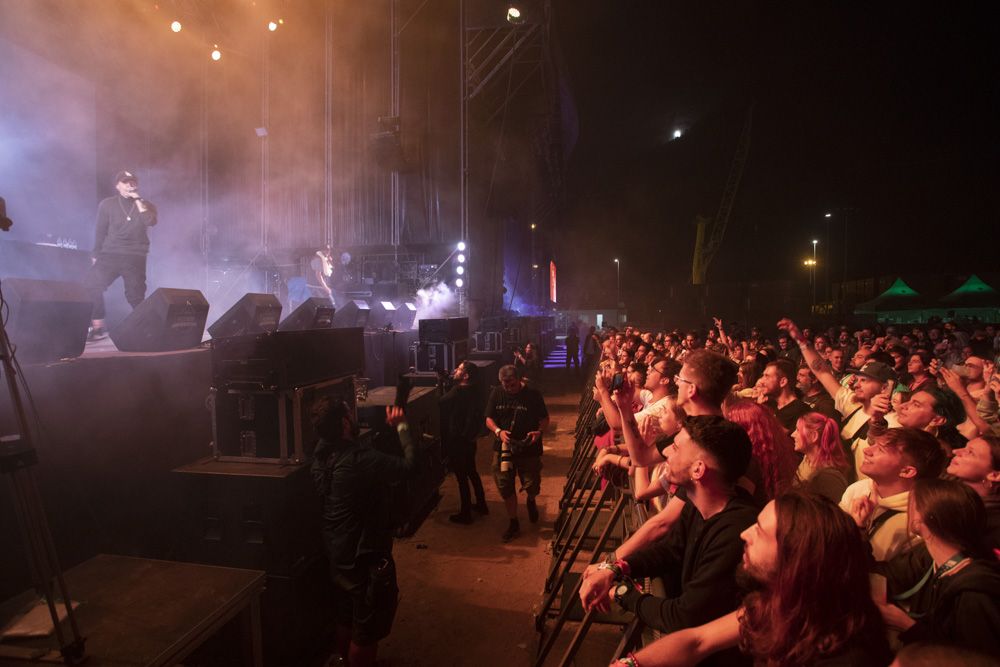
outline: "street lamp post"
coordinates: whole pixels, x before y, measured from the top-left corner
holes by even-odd
[[[817,286],[816,266],[817,260],[817,248],[818,240],[813,238],[812,243],[813,250],[811,272],[812,270],[813,296],[813,305],[815,306],[816,302]]]
[[[620,324],[620,313],[619,311],[621,303],[620,280],[620,260],[616,258],[613,260],[616,266],[616,282],[617,286],[616,295],[616,308],[617,318]]]

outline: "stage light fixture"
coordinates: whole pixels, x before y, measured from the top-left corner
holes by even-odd
[[[462,278],[456,278],[455,283],[456,287],[460,288],[464,286],[464,282]]]
[[[211,59],[214,61],[218,61],[221,59],[222,55],[221,51],[219,50],[218,45],[214,45],[214,47],[211,53]]]
[[[170,25],[171,30],[175,33],[179,33],[182,29],[182,24],[178,21],[174,20]]]
[[[537,224],[535,223],[531,223],[530,228],[533,230],[537,229]]]
[[[466,260],[466,256],[463,254],[458,254],[456,259],[458,263],[464,263]]]
[[[270,21],[267,25],[268,30],[273,32],[277,30],[278,26],[278,23],[274,21]]]
[[[456,273],[459,275],[463,275],[465,271],[464,267],[460,265],[456,269]]]
[[[673,133],[673,137],[674,139],[678,139],[682,137],[682,131],[679,129],[675,129]]]
[[[523,20],[523,16],[519,8],[513,5],[508,8],[506,17],[508,22],[512,24],[520,24]]]
[[[466,244],[464,241],[460,241],[457,245],[457,250],[463,253],[466,249]]]

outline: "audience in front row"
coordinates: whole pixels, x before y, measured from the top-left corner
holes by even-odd
[[[936,327],[826,331],[803,329],[787,318],[779,323],[776,347],[757,329],[745,337],[718,321],[709,334],[641,331],[630,326],[595,341],[596,393],[611,429],[595,470],[621,469],[635,476],[637,500],[667,499],[603,564],[587,567],[579,594],[585,607],[603,609],[614,599],[649,625],[672,634],[620,661],[630,665],[704,664],[833,665],[887,665],[891,660],[888,641],[910,644],[894,664],[913,664],[936,645],[1000,655],[1000,448],[997,398],[1000,382],[994,374],[1000,339],[995,328],[962,336]],[[647,594],[633,579],[661,575],[668,584],[666,599]],[[736,538],[737,524],[767,502],[758,522]],[[740,586],[732,576],[742,554]],[[619,386],[612,380],[619,371],[628,379]]]

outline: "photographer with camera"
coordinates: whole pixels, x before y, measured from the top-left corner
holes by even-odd
[[[502,536],[502,542],[509,542],[521,533],[517,513],[516,481],[520,480],[522,488],[527,494],[526,504],[529,520],[533,523],[537,523],[539,516],[535,498],[540,490],[542,434],[549,423],[549,416],[543,397],[539,391],[527,385],[518,375],[513,365],[504,365],[499,371],[500,386],[493,389],[487,405],[485,424],[495,436],[494,449],[493,472],[498,491],[503,499],[509,520],[508,527]]]
[[[403,457],[390,456],[358,441],[360,430],[352,407],[344,401],[322,397],[312,405],[311,421],[320,438],[316,447],[311,471],[315,486],[323,501],[323,539],[330,562],[331,577],[336,591],[337,645],[341,657],[352,667],[375,664],[378,641],[389,635],[398,603],[398,590],[392,551],[394,527],[390,518],[389,485],[410,477],[416,470],[416,453],[403,410],[396,406],[386,406],[386,423],[398,432]]]

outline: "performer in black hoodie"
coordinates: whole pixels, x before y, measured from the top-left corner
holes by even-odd
[[[157,223],[157,208],[138,194],[138,178],[129,171],[120,171],[113,177],[117,194],[102,200],[98,207],[95,240],[92,259],[93,265],[86,279],[86,285],[92,292],[94,303],[93,320],[89,340],[96,340],[107,336],[104,322],[105,312],[103,293],[120,276],[123,281],[126,300],[134,308],[145,299],[146,287],[146,259],[149,249],[147,229]]]

